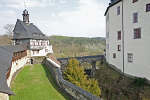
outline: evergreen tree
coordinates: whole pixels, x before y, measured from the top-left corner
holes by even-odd
[[[87,74],[86,76],[83,68],[79,66],[79,64],[78,60],[74,59],[76,58],[71,58],[69,61],[69,62],[66,67],[64,72],[64,76],[63,76],[65,80],[66,80],[84,89],[93,94],[97,96],[100,96],[101,95],[101,91],[98,85],[98,84],[97,80],[93,79],[89,79],[88,81],[87,76]]]

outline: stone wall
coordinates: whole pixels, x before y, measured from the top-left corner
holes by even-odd
[[[45,65],[45,56],[41,57],[34,57],[30,58],[33,59],[33,64],[41,64]]]
[[[50,58],[46,58],[46,65],[53,75],[56,82],[62,91],[68,95],[72,100],[102,100],[102,99],[88,92],[81,88],[80,88],[77,86],[63,79],[62,74],[60,69],[61,68],[55,65],[55,64],[51,62],[52,61],[48,59]]]

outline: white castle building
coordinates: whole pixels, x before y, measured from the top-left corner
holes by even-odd
[[[114,66],[119,69],[124,73],[133,76],[147,78],[149,81],[150,79],[150,30],[150,0],[111,0],[111,2],[107,8],[106,13],[105,11],[106,21],[106,59],[108,63]]]

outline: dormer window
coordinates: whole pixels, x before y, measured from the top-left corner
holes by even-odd
[[[36,33],[32,33],[34,37],[35,35],[36,37]]]

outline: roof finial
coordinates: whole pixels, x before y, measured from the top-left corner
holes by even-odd
[[[26,5],[24,1],[25,10],[26,9]]]

